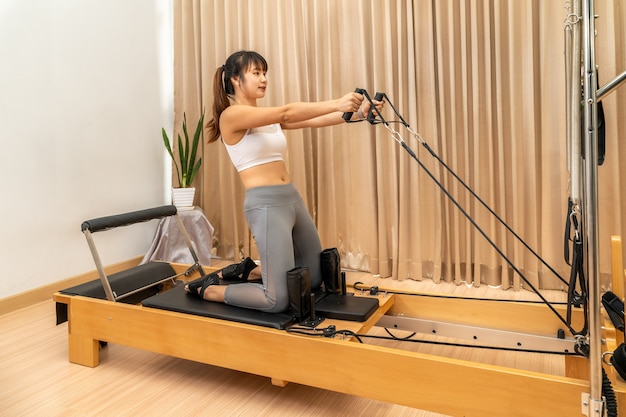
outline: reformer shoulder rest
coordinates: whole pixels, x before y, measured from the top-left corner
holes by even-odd
[[[174,205],[165,205],[157,207],[87,220],[81,224],[81,230],[85,236],[91,252],[98,273],[99,279],[62,290],[61,293],[72,295],[77,295],[135,304],[146,298],[157,294],[161,288],[161,284],[176,277],[176,273],[168,262],[151,262],[128,269],[108,276],[101,261],[92,233],[98,232],[142,222],[176,215],[178,211]],[[194,266],[203,274],[202,268],[199,263],[187,234],[181,221],[177,221],[181,230],[186,239],[187,245],[195,262]],[[67,320],[67,306],[57,305],[57,324]]]
[[[155,287],[171,278],[176,277],[173,271],[167,271],[165,266],[154,266],[146,267],[141,265],[130,269],[122,274],[114,277],[107,277],[93,238],[92,233],[103,231],[115,228],[166,217],[175,216],[181,233],[185,239],[188,248],[194,260],[194,268],[204,274],[187,232],[177,215],[177,208],[173,205],[167,205],[114,215],[101,217],[85,221],[81,225],[81,229],[86,238],[93,257],[105,297],[111,301],[117,301]],[[153,291],[145,296],[154,295]],[[141,300],[132,300],[136,302]]]
[[[84,221],[81,225],[81,231],[85,232],[87,230],[93,233],[118,227],[125,226],[160,218],[172,216],[177,214],[177,208],[173,205],[166,205],[164,206],[156,207],[137,211],[102,217]]]

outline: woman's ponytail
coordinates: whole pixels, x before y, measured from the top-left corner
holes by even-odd
[[[230,104],[229,98],[225,91],[224,82],[224,66],[221,66],[215,71],[213,85],[214,101],[212,111],[213,118],[207,123],[207,127],[209,130],[209,143],[215,142],[221,135],[219,124],[220,115]]]

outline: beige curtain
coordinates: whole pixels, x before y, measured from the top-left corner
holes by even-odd
[[[383,0],[175,0],[175,124],[180,127],[183,111],[192,121],[204,110],[210,118],[213,73],[234,50],[253,49],[265,56],[270,66],[268,95],[259,105],[272,106],[289,102],[333,99],[357,87],[386,93],[397,110],[449,168],[565,279],[570,271],[563,259],[563,237],[568,189],[565,147],[564,2],[531,0],[467,1]],[[527,287],[502,254],[537,288],[563,288],[563,284],[509,232],[403,126],[390,124],[416,154],[421,166],[395,140],[385,127],[359,123],[314,130],[288,131],[288,168],[318,227],[324,247],[339,247],[343,267],[368,271],[381,277],[441,280],[517,288]],[[243,217],[243,188],[222,144],[204,144],[202,174],[195,185],[201,190],[199,202],[215,229],[215,249],[220,257],[234,258],[257,253]],[[626,143],[617,139],[626,132],[623,112],[626,107],[626,93],[618,91],[604,101],[607,120],[607,158],[600,170],[600,258],[602,274],[610,273],[609,235],[623,235],[626,177]],[[597,2],[598,22],[597,54],[601,85],[626,68],[623,32],[626,12],[617,0]],[[483,232],[479,231],[438,187],[432,177],[442,185]],[[398,120],[389,105],[383,114],[388,121]]]

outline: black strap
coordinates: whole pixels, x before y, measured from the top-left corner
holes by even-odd
[[[569,287],[568,288],[568,300],[566,321],[571,330],[571,324],[572,306],[580,307],[582,306],[584,310],[584,327],[578,332],[573,332],[574,335],[586,335],[588,330],[588,298],[587,287],[584,274],[583,255],[583,250],[582,239],[578,235],[574,237],[573,245],[572,260]],[[576,291],[577,283],[581,293]]]
[[[612,291],[607,291],[602,297],[602,303],[613,324],[615,328],[621,331],[624,331],[624,304]]]
[[[564,259],[567,264],[571,266],[572,265],[570,257],[569,247],[571,239],[571,217],[573,210],[573,202],[570,197],[568,201],[566,220],[564,235]]]
[[[596,106],[597,126],[597,162],[599,166],[603,165],[605,159],[606,149],[606,124],[602,101],[599,101]],[[584,117],[580,117],[581,139],[581,154],[584,159],[585,157],[585,143],[586,133],[584,129]],[[596,69],[596,74],[597,88],[600,88],[598,72]],[[584,100],[584,91],[581,90],[581,100]]]

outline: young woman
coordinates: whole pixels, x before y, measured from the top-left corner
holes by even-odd
[[[268,65],[261,55],[252,51],[240,51],[231,55],[214,74],[214,94],[213,119],[208,123],[210,144],[221,138],[243,183],[245,190],[244,212],[259,253],[261,266],[257,266],[250,258],[189,284],[185,289],[191,294],[209,301],[225,302],[226,304],[269,312],[283,312],[288,308],[287,271],[297,266],[308,266],[313,289],[321,285],[320,263],[321,243],[314,223],[298,192],[292,183],[284,161],[287,144],[283,129],[329,126],[346,122],[341,118],[344,112],[353,112],[353,118],[363,118],[371,107],[361,94],[349,93],[338,99],[312,103],[298,102],[276,107],[257,107],[257,100],[264,98],[268,84],[266,76]],[[243,282],[237,285],[217,285],[221,274],[221,279]],[[375,102],[377,109],[381,110],[383,103]]]

